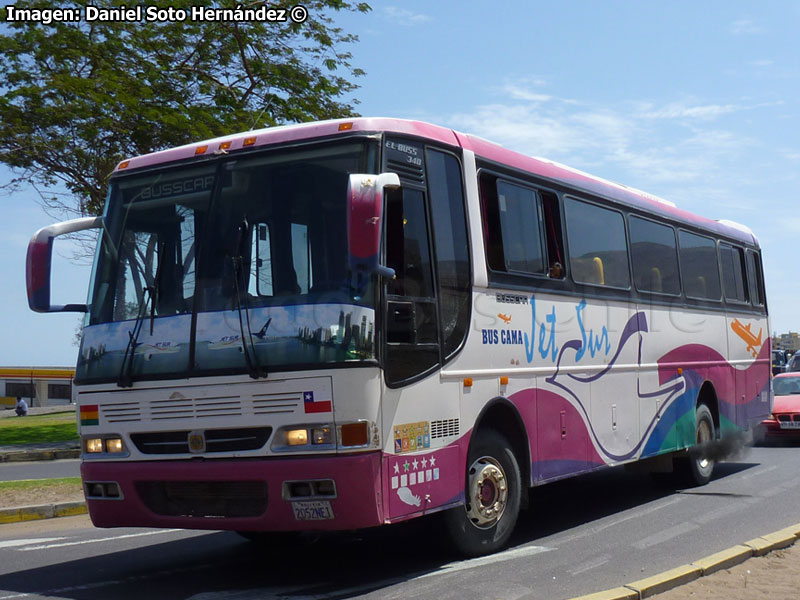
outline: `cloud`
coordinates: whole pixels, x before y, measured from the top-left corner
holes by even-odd
[[[748,18],[745,18],[734,21],[730,26],[730,30],[733,35],[757,35],[763,33],[764,29]]]
[[[723,105],[715,105],[715,104],[692,106],[688,105],[684,102],[673,102],[667,105],[642,112],[639,116],[650,119],[697,119],[712,120],[724,115],[736,112],[743,110],[743,107],[731,104]]]
[[[529,155],[545,157],[613,180],[618,179],[633,186],[651,190],[679,203],[685,198],[701,202],[713,195],[718,198],[720,206],[733,205],[738,200],[724,191],[737,184],[750,184],[748,170],[734,167],[746,151],[758,146],[756,141],[730,131],[715,122],[733,114],[762,107],[746,103],[715,104],[686,99],[659,104],[646,101],[632,101],[606,106],[564,98],[548,93],[544,82],[517,80],[493,89],[503,100],[433,120],[444,122],[458,130],[469,132]],[[708,196],[697,194],[700,186],[709,188]]]
[[[402,26],[411,26],[433,21],[432,17],[428,15],[420,13],[415,13],[409,10],[396,7],[397,6],[387,6],[389,7],[384,7],[383,12],[386,18]]]

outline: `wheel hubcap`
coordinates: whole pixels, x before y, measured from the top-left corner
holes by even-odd
[[[469,470],[467,509],[469,519],[478,528],[488,528],[495,524],[501,517],[506,507],[508,498],[508,488],[506,476],[500,463],[491,457],[481,457],[472,464]]]
[[[698,446],[712,441],[712,435],[710,426],[707,421],[702,421],[697,425],[696,442]],[[698,457],[697,462],[698,466],[703,469],[707,469],[710,465],[710,461],[706,454],[706,449],[701,449],[702,454]]]

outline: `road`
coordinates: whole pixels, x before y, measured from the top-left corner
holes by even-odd
[[[310,599],[367,598],[371,600],[415,597],[447,599],[523,598],[557,600],[614,587],[675,567],[769,532],[800,522],[799,488],[800,447],[755,448],[737,460],[719,465],[714,479],[704,488],[677,491],[653,485],[649,476],[615,469],[545,486],[534,491],[532,508],[522,516],[510,550],[488,557],[463,562],[439,544],[436,522],[423,520],[361,532],[302,538],[298,544],[262,547],[227,532],[92,529],[85,516],[0,526],[0,600],[54,598],[82,600],[139,599],[145,589],[149,600],[252,600],[265,598]]]
[[[0,463],[0,481],[8,481],[30,479],[40,479],[53,478],[76,477],[80,476],[80,459],[69,459],[67,460],[44,461],[38,462],[18,462]]]

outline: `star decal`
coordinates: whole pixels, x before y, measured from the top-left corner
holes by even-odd
[[[396,463],[394,465],[394,472],[395,474],[399,474],[399,465],[400,464]]]
[[[431,467],[435,466],[436,462],[436,460],[434,456],[431,456],[430,461],[430,463]]]
[[[424,470],[427,466],[428,462],[426,457],[423,457],[422,461],[421,462],[421,466]]]
[[[416,469],[417,471],[419,464],[416,458],[415,458],[412,464],[415,471]]]
[[[408,472],[409,470],[410,465],[408,461],[407,461],[403,464],[404,470],[404,472]]]

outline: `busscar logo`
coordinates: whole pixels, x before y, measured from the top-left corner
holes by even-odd
[[[141,190],[141,200],[145,201],[182,195],[186,194],[210,191],[214,183],[214,175],[207,175],[205,176],[188,178],[183,180],[157,182]]]

